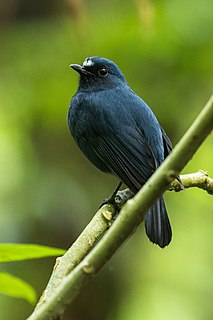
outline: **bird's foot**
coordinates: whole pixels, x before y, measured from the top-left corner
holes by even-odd
[[[109,204],[113,206],[117,212],[121,209],[119,207],[115,200],[115,197],[114,196],[110,196],[112,197],[105,198],[102,202],[99,208],[99,209],[103,206],[107,204]]]
[[[116,201],[115,198],[116,200],[117,193],[118,193],[120,188],[122,184],[122,182],[119,182],[118,186],[116,188],[111,196],[112,197],[106,198],[105,198],[99,208],[100,209],[103,205],[108,204],[114,205],[112,206],[115,208],[116,212],[119,212],[120,211],[120,207]]]
[[[112,196],[104,199],[99,208],[100,209],[103,205],[108,204],[109,204],[113,205],[118,214],[122,207],[127,201],[127,200],[131,199],[134,195],[134,194],[131,190],[127,188],[127,189],[117,191],[117,193],[114,192]]]

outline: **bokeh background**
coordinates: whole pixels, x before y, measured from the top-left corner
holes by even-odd
[[[98,55],[112,59],[119,65],[131,86],[152,108],[175,145],[200,111],[212,93],[213,21],[213,2],[209,0],[198,1],[158,0],[89,0],[44,1],[22,0],[1,0],[0,5],[0,242],[31,243],[68,248],[89,221],[103,199],[110,194],[117,182],[114,178],[97,171],[78,150],[70,136],[66,121],[69,102],[77,87],[79,77],[69,67],[69,63],[81,63],[87,56]],[[86,288],[66,312],[64,319],[121,320],[164,320],[177,319],[188,320],[213,319],[213,231],[213,206],[212,197],[202,190],[191,189],[180,193],[166,192],[165,197],[174,233],[172,245],[162,250],[148,242],[142,225],[134,235]],[[12,273],[31,283],[40,295],[47,282],[54,264],[54,258],[0,265],[0,270]],[[26,301],[0,295],[0,320],[24,320],[34,309]],[[207,170],[213,177],[213,137],[209,136],[185,169],[184,173],[194,172],[200,169]]]

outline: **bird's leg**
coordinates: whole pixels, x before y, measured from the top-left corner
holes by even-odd
[[[115,199],[115,197],[117,193],[122,185],[122,181],[120,181],[113,193],[109,199],[111,203],[114,203]]]
[[[121,180],[111,196],[109,198],[105,198],[101,204],[100,207],[101,207],[106,204],[111,204],[115,206],[116,207],[115,199],[116,195],[120,188],[122,184],[122,182]]]

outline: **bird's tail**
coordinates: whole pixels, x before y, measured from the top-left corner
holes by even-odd
[[[162,248],[163,248],[169,244],[171,240],[172,236],[172,232],[171,227],[167,213],[164,201],[162,196],[161,195],[152,207],[151,207],[145,217],[145,225],[146,233],[151,242],[152,242],[158,245]]]

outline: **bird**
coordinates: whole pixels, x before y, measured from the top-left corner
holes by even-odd
[[[67,119],[69,128],[74,140],[80,149],[92,164],[103,172],[111,174],[115,176],[135,194],[139,191],[172,150],[172,143],[149,106],[130,88],[124,75],[117,65],[112,61],[108,59],[96,56],[92,56],[85,59],[82,64],[72,64],[70,65],[80,76],[77,90],[70,102]],[[146,233],[150,241],[162,248],[168,246],[172,238],[172,231],[162,193],[144,216],[145,226]]]

